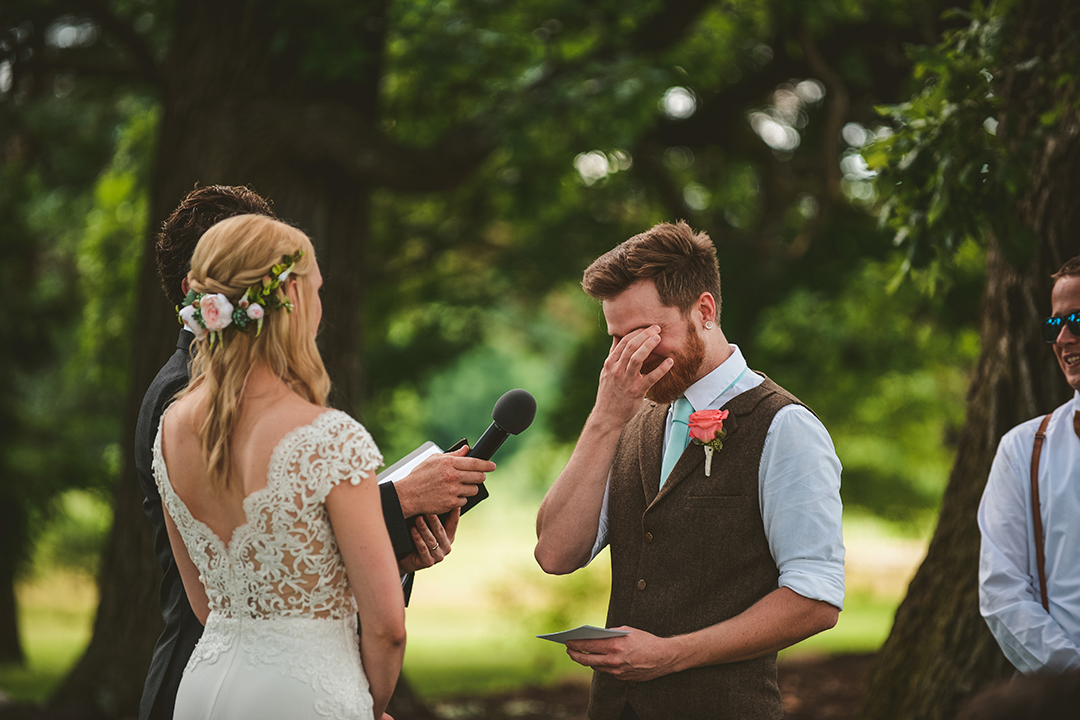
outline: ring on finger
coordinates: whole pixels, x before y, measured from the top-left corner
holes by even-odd
[[[429,551],[433,551],[432,552],[437,549],[441,545],[437,542],[434,546],[429,547]]]

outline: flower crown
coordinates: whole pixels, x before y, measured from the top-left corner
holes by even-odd
[[[235,307],[222,293],[198,293],[193,289],[188,292],[178,310],[178,317],[181,324],[195,334],[197,340],[201,340],[209,334],[211,348],[222,331],[230,325],[246,333],[254,325],[256,337],[261,333],[264,315],[268,311],[283,309],[292,312],[292,302],[276,290],[288,279],[297,261],[305,254],[302,249],[291,255],[285,255],[282,262],[272,266],[270,274],[264,276],[260,282],[246,289]]]

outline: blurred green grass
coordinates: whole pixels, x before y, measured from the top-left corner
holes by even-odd
[[[450,556],[443,564],[419,574],[407,614],[408,640],[404,670],[416,689],[427,699],[493,692],[523,685],[545,685],[571,679],[587,682],[591,672],[569,660],[563,647],[533,636],[582,624],[604,625],[609,579],[608,554],[603,552],[588,568],[568,576],[546,576],[532,559],[536,498],[528,500],[509,498],[492,486],[493,497],[464,517]],[[848,593],[837,627],[782,652],[781,660],[802,655],[874,651],[884,641],[911,574],[922,559],[923,541],[894,536],[875,521],[855,516],[845,521]],[[95,586],[86,576],[56,568],[20,584],[19,592],[21,628],[28,659],[27,667],[0,666],[0,690],[19,701],[43,701],[79,657],[90,636],[96,599]]]
[[[58,569],[21,583],[17,586],[20,632],[26,659],[26,665],[0,664],[0,690],[16,702],[37,702],[45,700],[79,658],[90,638],[97,597],[96,585],[89,575],[66,569]]]

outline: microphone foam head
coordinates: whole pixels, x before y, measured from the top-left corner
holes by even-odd
[[[536,410],[536,400],[528,391],[521,389],[514,389],[502,395],[493,407],[492,418],[500,428],[510,434],[517,435],[529,427],[534,419]]]

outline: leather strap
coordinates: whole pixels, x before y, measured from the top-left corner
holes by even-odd
[[[1045,564],[1044,542],[1038,485],[1038,474],[1039,462],[1046,429],[1052,414],[1047,414],[1043,419],[1035,435],[1032,458],[1031,471],[1031,492],[1036,554],[1042,605],[1049,612]]]

